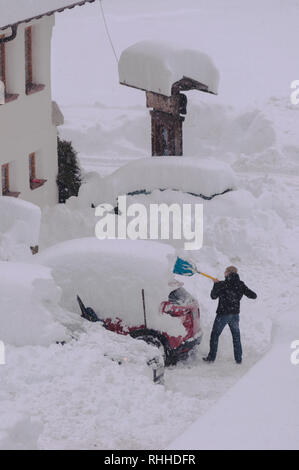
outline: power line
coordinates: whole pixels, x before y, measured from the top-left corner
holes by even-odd
[[[119,60],[111,37],[106,19],[106,18],[102,2],[104,0],[99,0],[100,4],[101,11],[104,24],[107,36],[111,46],[115,59],[118,65]]]

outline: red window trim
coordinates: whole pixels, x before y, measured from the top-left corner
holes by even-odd
[[[32,54],[33,49],[32,30],[32,26],[25,27],[25,83],[26,95],[30,95],[42,91],[45,87],[45,85],[35,83],[33,79],[33,52]]]
[[[5,103],[8,103],[15,100],[19,97],[19,94],[17,94],[7,93],[7,86],[6,65],[6,44],[4,43],[0,43],[0,80],[2,80],[4,84],[5,90]],[[4,38],[6,36],[4,35],[0,35],[0,38]]]
[[[6,164],[2,164],[1,167],[1,172],[2,190],[2,195],[6,195],[9,191],[9,165],[8,163]]]
[[[36,156],[34,152],[30,154],[29,155],[29,176],[30,184],[35,178],[36,180]]]
[[[47,179],[40,179],[36,177],[36,156],[35,152],[34,152],[29,155],[29,176],[30,190],[34,190],[42,186],[46,183]]]
[[[32,65],[32,27],[30,26],[25,28],[25,76],[26,88],[26,92],[27,94],[27,89],[31,87],[33,82]]]
[[[9,167],[9,163],[7,163],[1,165],[1,170],[2,188],[2,196],[18,197],[20,194],[20,192],[12,191],[10,191],[9,173],[10,169]],[[7,171],[7,173],[5,177],[7,178],[7,182],[5,187],[3,187],[3,171],[4,167]],[[6,191],[5,189],[6,186]]]
[[[5,43],[0,43],[0,80],[3,81],[6,90],[6,50]],[[5,35],[0,35],[0,37],[1,39],[5,37]]]

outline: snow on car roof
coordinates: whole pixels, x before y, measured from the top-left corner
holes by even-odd
[[[83,253],[99,253],[111,258],[117,258],[119,263],[121,263],[123,258],[125,264],[128,256],[149,263],[168,263],[168,256],[174,256],[174,248],[168,244],[153,242],[145,240],[115,239],[97,240],[99,239],[86,237],[84,238],[69,240],[59,243],[45,250],[35,257],[36,259],[40,256],[44,260],[65,255],[66,254],[73,253],[74,251]],[[130,270],[130,265],[126,267]]]
[[[181,335],[185,333],[180,321],[166,315],[162,315],[159,311],[161,302],[168,299],[168,294],[172,289],[168,283],[173,277],[172,271],[176,257],[174,248],[169,245],[152,241],[134,240],[99,240],[95,238],[81,238],[60,243],[49,248],[34,257],[34,262],[51,267],[53,276],[57,284],[62,290],[62,306],[71,311],[81,313],[75,296],[79,295],[86,306],[92,307],[100,318],[122,318],[128,326],[141,326],[144,322],[142,298],[142,288],[145,292],[145,298],[147,321],[148,327],[168,332],[172,335]]]
[[[0,0],[0,28],[3,29],[17,23],[28,21],[41,16],[55,13],[57,11],[62,11],[67,8],[72,8],[78,5],[80,6],[85,4],[94,2],[96,0],[83,0],[79,1],[71,0]]]
[[[199,82],[207,86],[209,91],[217,94],[220,75],[211,58],[206,54],[202,52],[166,42],[154,41],[143,41],[135,44],[126,49],[121,55],[119,63],[119,77],[120,83],[147,91],[149,91],[169,96],[171,96],[172,85],[185,77]]]

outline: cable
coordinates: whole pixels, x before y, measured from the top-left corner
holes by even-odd
[[[118,65],[119,60],[115,50],[113,42],[111,37],[106,19],[105,14],[102,3],[103,0],[99,0],[100,4],[101,11],[104,24],[108,39],[110,43],[115,59]]]

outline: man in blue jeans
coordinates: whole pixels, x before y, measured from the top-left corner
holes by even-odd
[[[217,313],[213,326],[210,339],[210,351],[207,357],[204,357],[203,360],[210,363],[215,361],[217,353],[219,336],[220,336],[225,326],[228,325],[232,334],[235,361],[240,365],[242,362],[242,350],[239,325],[240,301],[244,295],[252,299],[256,299],[257,295],[246,286],[245,283],[240,280],[238,273],[237,268],[233,266],[228,266],[225,271],[225,280],[221,281],[215,280],[213,288],[211,292],[211,299],[219,299],[218,305],[216,313]]]

